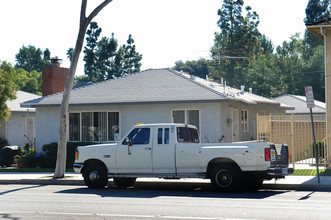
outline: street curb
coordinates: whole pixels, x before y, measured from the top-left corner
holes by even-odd
[[[15,179],[13,180],[0,180],[0,185],[6,185],[15,184],[19,185],[22,184],[29,185],[27,184],[36,185],[64,185],[81,186],[85,186],[84,180],[70,179]],[[331,191],[331,185],[306,184],[288,184],[280,183],[264,183],[261,187],[261,189],[280,190],[287,190],[308,191]],[[163,186],[168,185],[178,184],[179,188],[181,186],[187,186],[192,185],[204,187],[209,187],[209,183],[203,182],[199,183],[195,182],[181,182],[165,181],[159,180],[161,181],[137,181],[136,186],[150,185],[154,185],[154,186],[158,184]],[[111,185],[112,181],[110,179],[109,184]]]
[[[77,180],[59,179],[17,179],[13,180],[0,180],[0,184],[8,185],[11,184],[24,184],[41,185],[81,185],[81,186],[85,185],[84,181],[82,180]]]
[[[306,191],[331,191],[331,185],[327,185],[309,184],[278,184],[264,183],[261,188],[261,189],[265,189],[282,190],[289,190]]]

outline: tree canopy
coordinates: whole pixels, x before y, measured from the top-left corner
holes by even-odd
[[[258,29],[259,17],[257,13],[253,11],[251,7],[246,7],[246,13],[241,12],[245,1],[241,0],[224,0],[222,6],[218,11],[219,19],[217,23],[220,29],[215,35],[214,44],[211,49],[211,60],[206,60],[202,59],[195,61],[177,61],[174,68],[178,70],[183,70],[197,76],[208,75],[210,79],[219,82],[222,77],[231,86],[240,88],[240,85],[244,85],[248,88],[253,88],[253,93],[270,98],[286,94],[304,95],[304,86],[309,85],[313,86],[315,99],[325,101],[324,76],[324,63],[323,42],[306,32],[305,36],[302,40],[297,32],[289,40],[280,45],[275,48],[271,40],[265,35],[260,33]],[[310,22],[330,17],[330,5],[329,0],[310,0],[307,5],[305,22]]]
[[[86,33],[86,45],[84,48],[84,59],[85,63],[84,68],[85,75],[88,76],[89,80],[93,82],[97,82],[109,79],[115,78],[126,75],[136,72],[140,71],[142,55],[137,52],[134,44],[134,40],[130,34],[126,44],[119,46],[118,41],[114,36],[113,32],[111,38],[103,37],[99,40],[100,35],[102,31],[102,27],[101,29],[96,22],[91,22],[89,28]],[[70,52],[68,49],[67,55],[70,56]]]
[[[42,68],[42,66],[49,64],[50,64],[50,52],[47,48],[43,53],[40,48],[36,48],[35,46],[29,45],[27,48],[23,45],[20,49],[18,55],[17,53],[15,57],[16,59],[16,63],[15,68],[21,68],[27,71],[28,72],[30,72],[34,70],[38,72],[41,72]]]
[[[9,63],[0,61],[0,120],[5,121],[9,118],[10,114],[10,110],[7,105],[6,101],[15,99],[16,97],[16,92],[17,88],[14,82],[14,74],[15,70],[14,69]]]

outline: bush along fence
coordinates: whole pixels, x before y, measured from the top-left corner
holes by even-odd
[[[37,153],[34,147],[20,147],[21,154],[14,156],[14,163],[17,164],[17,168],[55,168],[56,164],[58,143],[54,142],[53,143],[47,144],[42,147],[42,153]],[[87,145],[96,144],[89,142],[67,142],[67,153],[66,168],[70,169],[73,167],[75,150],[78,146],[83,146]]]

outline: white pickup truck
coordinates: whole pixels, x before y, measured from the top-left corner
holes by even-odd
[[[200,143],[198,132],[195,126],[182,124],[167,123],[167,124],[136,124],[121,141],[113,144],[100,144],[81,147],[78,147],[75,153],[75,158],[74,171],[83,175],[85,183],[89,188],[104,188],[107,184],[109,178],[113,178],[114,183],[118,187],[129,187],[134,185],[137,177],[153,177],[170,179],[187,178],[199,178],[210,179],[213,186],[216,190],[225,192],[234,190],[244,185],[257,188],[262,185],[264,179],[281,178],[289,174],[293,173],[293,169],[288,167],[289,150],[287,145],[282,145],[278,151],[273,144],[262,142],[220,143],[208,144]]]

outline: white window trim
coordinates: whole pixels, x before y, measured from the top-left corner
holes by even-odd
[[[69,125],[69,117],[66,118],[68,127],[67,132],[67,141],[74,142],[82,142],[82,113],[95,112],[105,112],[107,116],[106,124],[107,128],[107,141],[102,141],[100,142],[105,143],[109,142],[113,142],[116,140],[108,140],[108,113],[117,112],[119,113],[119,135],[121,138],[121,112],[116,110],[110,111],[103,111],[93,110],[95,111],[90,110],[88,111],[75,111],[69,112],[69,116],[72,113],[79,113],[80,119],[80,140],[78,141],[73,141],[69,139],[70,128]],[[90,142],[94,142],[99,143],[100,141],[89,141]]]
[[[249,113],[247,109],[241,109],[240,116],[241,132],[245,133],[249,132],[249,116],[248,112]],[[247,116],[246,121],[243,121],[242,118],[242,112],[247,112]],[[246,129],[242,129],[243,127],[245,128],[245,126],[243,126],[243,124],[247,124],[246,125]]]
[[[201,113],[200,109],[190,108],[186,108],[184,109],[175,109],[171,110],[171,122],[174,123],[173,112],[176,111],[184,111],[185,121],[184,125],[185,124],[188,124],[188,111],[198,111],[199,113],[199,127],[197,128],[200,134],[201,132]]]

